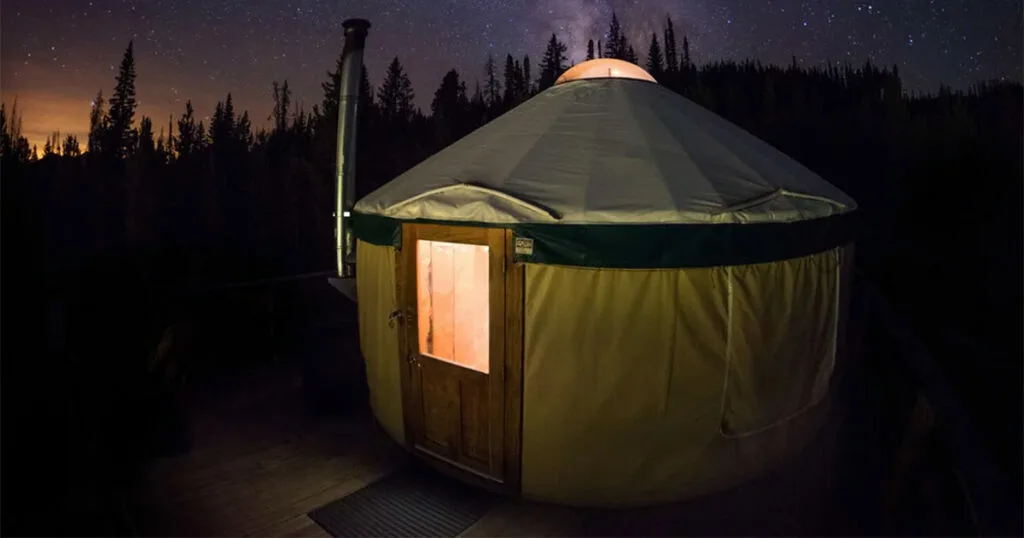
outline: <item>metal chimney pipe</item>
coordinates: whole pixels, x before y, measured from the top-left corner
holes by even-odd
[[[345,38],[339,88],[339,109],[336,156],[337,167],[336,172],[335,235],[338,275],[343,278],[353,277],[354,255],[354,243],[351,225],[351,210],[354,205],[357,123],[360,86],[363,68],[363,53],[370,23],[366,20],[356,18],[344,20],[343,24]]]

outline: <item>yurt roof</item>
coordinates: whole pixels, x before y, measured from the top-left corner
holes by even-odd
[[[600,70],[576,68],[578,77],[556,85],[459,140],[360,200],[354,207],[357,235],[364,239],[368,227],[394,235],[394,221],[436,221],[523,229],[549,226],[638,225],[739,225],[804,222],[843,215],[857,208],[854,200],[807,168],[742,129],[663,86],[638,76],[591,78]]]

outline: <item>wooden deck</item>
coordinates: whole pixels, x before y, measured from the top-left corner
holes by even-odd
[[[215,384],[188,393],[183,404],[192,446],[188,454],[160,460],[151,466],[137,499],[137,531],[143,535],[188,536],[328,536],[305,514],[318,507],[359,489],[391,471],[405,454],[380,432],[366,412],[342,418],[313,418],[304,413],[300,378],[286,367],[279,366],[248,373],[225,390]]]

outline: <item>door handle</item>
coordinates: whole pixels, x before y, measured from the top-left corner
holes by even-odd
[[[400,308],[390,313],[388,320],[388,326],[395,329],[396,323],[403,323],[403,312]]]
[[[389,328],[394,328],[396,323],[403,323],[407,320],[413,319],[413,314],[412,309],[396,309],[389,314],[388,321]]]

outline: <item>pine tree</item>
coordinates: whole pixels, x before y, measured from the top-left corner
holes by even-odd
[[[306,139],[310,133],[310,124],[309,117],[305,112],[300,102],[293,121],[290,127],[292,132],[301,140]]]
[[[601,40],[598,40],[596,49],[597,57],[599,58],[603,58],[604,56],[604,49]]]
[[[460,137],[462,133],[465,117],[468,111],[469,101],[466,92],[466,86],[454,68],[444,75],[440,86],[436,91],[431,104],[432,118],[438,143],[441,147],[445,147]]]
[[[655,32],[652,36],[647,58],[647,71],[656,79],[660,79],[664,72],[664,60],[658,38]]]
[[[8,130],[7,123],[6,103],[0,103],[0,158],[10,153],[11,146],[7,131]]]
[[[486,101],[484,97],[483,91],[480,85],[479,81],[475,82],[475,87],[473,96],[470,100],[471,105],[475,107],[486,106]]]
[[[253,136],[250,119],[247,111],[244,110],[236,125],[236,134],[235,136],[242,148],[249,150],[253,144]]]
[[[520,98],[523,100],[527,99],[532,93],[532,79],[531,64],[529,55],[528,54],[523,57],[521,81]]]
[[[106,132],[109,120],[105,110],[105,103],[101,89],[92,102],[92,108],[90,114],[90,125],[87,143],[88,152],[94,154],[98,154],[102,152],[103,148],[103,141],[106,137]]]
[[[515,58],[513,68],[513,79],[514,83],[513,85],[514,89],[513,94],[514,102],[517,104],[522,102],[524,84],[523,75],[523,69],[521,61]]]
[[[491,53],[488,53],[488,57],[485,66],[485,84],[484,88],[486,105],[491,108],[496,108],[500,104],[502,96],[502,87],[497,75],[497,70],[496,63]]]
[[[155,153],[157,157],[158,162],[167,162],[167,155],[168,154],[167,147],[165,140],[165,135],[164,130],[162,127],[156,140],[155,149]]]
[[[633,63],[637,63],[637,57],[631,46],[623,28],[616,14],[613,12],[605,46],[604,57],[630,61]]]
[[[26,139],[21,135],[22,129],[22,119],[17,110],[17,99],[15,99],[8,116],[5,104],[0,104],[0,155],[18,162],[28,162],[31,158],[31,147]]]
[[[411,83],[398,58],[394,57],[385,75],[385,79],[378,94],[380,111],[386,121],[399,124],[408,123],[412,118],[415,110],[414,105],[415,95]]]
[[[169,114],[167,135],[165,148],[168,156],[168,161],[172,161],[175,155],[176,141],[174,133],[174,123],[173,114]]]
[[[156,151],[152,120],[148,117],[142,115],[140,122],[138,133],[138,149],[139,153],[149,156],[153,155]]]
[[[223,132],[224,130],[222,126],[224,113],[224,105],[222,101],[217,101],[214,112],[211,118],[211,137],[214,145],[217,145],[218,141],[224,142],[227,140],[223,140]]]
[[[55,155],[54,148],[52,142],[51,137],[47,137],[44,144],[43,155],[44,158],[49,157]]]
[[[110,143],[110,150],[116,156],[122,158],[131,153],[135,146],[135,138],[137,134],[133,129],[134,117],[137,105],[135,83],[136,74],[133,47],[133,42],[130,41],[121,63],[114,92],[109,103],[110,107],[109,111],[110,123],[108,131]]]
[[[340,90],[340,81],[344,59],[344,53],[336,60],[336,70],[327,72],[328,78],[326,82],[321,83],[321,87],[323,91],[323,97],[321,109],[324,116],[330,125],[336,125],[338,113]]]
[[[367,69],[364,65],[361,71],[358,110],[358,133],[362,133],[360,136],[368,139],[375,128],[371,126],[376,124],[379,116],[376,101],[376,97],[374,89],[370,82]],[[335,121],[330,124],[334,134],[330,139],[332,143],[332,148],[336,147],[337,126]],[[361,155],[368,154],[368,142],[358,146],[363,148]],[[364,168],[368,160],[361,158],[357,158],[357,162],[362,162]]]
[[[693,66],[691,59],[689,42],[687,37],[685,35],[683,41],[682,53],[681,70],[691,70]]]
[[[506,107],[512,107],[516,99],[516,82],[518,75],[515,61],[511,54],[507,54],[504,75],[504,88],[505,86],[504,101]]]
[[[479,82],[476,82],[473,96],[470,99],[470,107],[472,114],[472,118],[474,127],[478,126],[487,120],[488,112],[491,108],[484,96],[484,92]]]
[[[624,39],[621,26],[616,13],[613,12],[605,46],[604,57],[616,59],[625,59],[626,51],[623,45]]]
[[[274,132],[279,133],[283,133],[287,131],[289,127],[289,114],[291,102],[291,92],[286,79],[280,86],[276,80],[272,84],[272,95],[274,102],[274,107],[271,118],[274,124]]]
[[[566,70],[566,53],[567,49],[566,45],[560,42],[555,34],[553,34],[548,42],[541,64],[538,82],[538,89],[542,91],[552,86],[560,75]]]
[[[6,103],[0,103],[0,157],[6,156],[11,154],[13,147],[12,139],[8,133],[8,124],[6,107]]]
[[[589,39],[588,42],[586,56],[586,60],[591,60],[595,59],[595,49],[594,51],[595,44],[593,39]]]
[[[226,96],[226,101],[217,103],[213,117],[211,118],[210,131],[211,142],[215,152],[222,154],[235,148],[237,139],[237,128],[231,93]]]
[[[669,15],[666,19],[666,26],[664,33],[665,71],[670,74],[678,73],[679,69],[679,63],[673,21]]]
[[[201,138],[198,126],[196,125],[194,117],[194,110],[189,99],[185,106],[185,113],[178,120],[177,124],[178,128],[177,149],[178,156],[183,158],[193,154],[197,153],[201,144]]]
[[[434,93],[434,98],[430,105],[430,112],[436,116],[439,115],[443,117],[455,115],[460,109],[468,104],[469,98],[466,94],[466,83],[460,80],[459,72],[453,69],[445,74],[441,80],[441,84]]]
[[[321,84],[323,95],[322,103],[318,113],[314,106],[314,114],[318,119],[316,126],[323,151],[328,151],[333,160],[336,144],[339,116],[339,103],[341,87],[341,77],[344,61],[344,51],[336,63],[336,70],[327,72],[328,80]],[[366,126],[370,125],[376,115],[375,99],[374,90],[370,83],[367,69],[365,65],[361,69],[359,96],[359,107],[358,114],[359,132],[361,137],[367,134]],[[249,125],[245,138],[239,136],[238,140],[247,148],[253,144],[254,139]],[[356,162],[364,162],[361,158]]]
[[[631,44],[626,47],[625,61],[635,64],[639,64],[638,56],[635,51],[635,50]]]
[[[77,136],[70,134],[65,137],[63,144],[62,153],[65,157],[76,157],[81,155],[81,152]]]
[[[27,139],[22,134],[22,117],[17,108],[17,99],[15,98],[8,117],[5,113],[4,121],[0,123],[4,123],[3,136],[3,155],[9,156],[14,160],[18,162],[28,162],[31,158],[31,153],[32,149]],[[5,110],[0,104],[0,111]]]
[[[22,117],[18,114],[17,101],[16,97],[12,104],[9,115],[8,116],[5,104],[0,104],[0,137],[2,137],[2,143],[0,143],[0,151],[2,151],[2,155],[9,155],[13,157],[17,160],[23,160],[19,146],[22,139]]]
[[[16,161],[23,162],[28,162],[32,160],[34,148],[24,136],[19,136],[14,145],[14,150],[12,153]]]
[[[226,97],[224,109],[224,120],[227,125],[233,129],[236,123],[235,113],[233,105],[233,101],[231,93],[228,93]]]
[[[345,50],[337,58],[335,70],[327,72],[328,80],[321,84],[323,92],[323,98],[319,113],[314,109],[314,116],[318,116],[320,120],[318,127],[326,133],[327,145],[333,153],[336,143],[339,109],[339,102],[341,87],[341,76],[344,66]],[[376,115],[375,92],[370,82],[366,66],[363,64],[360,75],[359,101],[358,120],[361,133],[366,133],[365,129]]]
[[[361,106],[360,111],[360,117],[364,119],[369,119],[368,113],[372,113],[376,105],[375,92],[373,87],[370,82],[367,68],[364,65],[361,72],[360,85],[360,98],[359,102]]]
[[[336,129],[340,94],[341,76],[344,60],[344,52],[336,61],[336,70],[327,72],[328,80],[322,83],[323,96],[319,116],[326,121],[327,129],[336,133]],[[361,71],[360,84],[360,117],[365,118],[367,113],[374,107],[374,89],[370,83],[367,69],[364,64]]]
[[[201,152],[207,148],[209,140],[209,137],[207,129],[203,121],[200,121],[196,130],[196,146],[195,150],[197,153]]]

